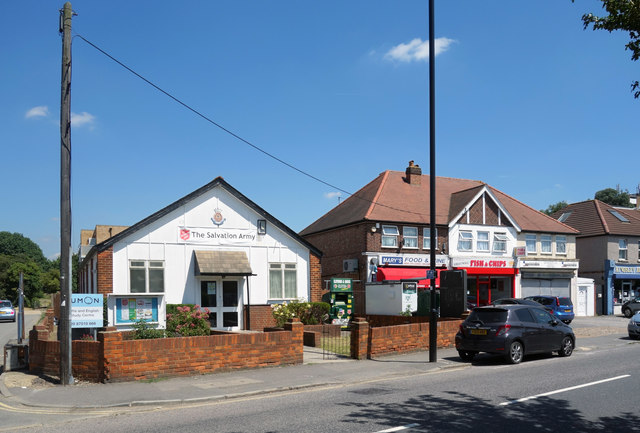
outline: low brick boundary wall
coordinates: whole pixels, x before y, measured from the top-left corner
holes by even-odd
[[[365,318],[355,318],[352,322],[351,353],[352,358],[363,359],[390,354],[429,349],[430,332],[430,322],[404,324],[393,326],[372,327]],[[437,346],[441,348],[454,346],[455,333],[456,334],[462,319],[439,319],[438,324]]]
[[[303,325],[296,319],[285,324],[284,331],[266,333],[224,334],[196,337],[167,338],[143,340],[127,340],[125,334],[112,328],[108,328],[98,334],[98,341],[72,341],[72,375],[77,378],[97,382],[116,382],[203,374],[235,369],[297,364],[303,363]],[[29,351],[29,368],[30,372],[59,375],[59,342],[40,340],[40,336],[44,337],[46,329],[37,330],[37,326],[30,332]]]

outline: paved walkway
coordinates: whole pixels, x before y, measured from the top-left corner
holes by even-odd
[[[380,380],[386,378],[432,373],[454,368],[468,368],[469,364],[461,361],[453,348],[439,349],[436,363],[429,363],[429,351],[387,356],[379,359],[358,361],[349,359],[323,360],[321,350],[305,347],[303,365],[244,370],[187,377],[133,382],[98,384],[80,382],[69,386],[54,385],[50,380],[31,375],[24,371],[10,371],[0,375],[0,392],[3,397],[2,401],[8,404],[42,407],[89,408],[104,407],[115,407],[207,401],[311,387],[336,386]],[[617,336],[614,340],[625,343],[627,318],[612,316],[601,316],[592,318],[577,318],[571,325],[576,333],[578,349],[592,350],[599,345],[598,341],[613,341],[606,336]]]

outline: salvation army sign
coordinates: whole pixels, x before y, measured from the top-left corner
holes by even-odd
[[[255,229],[236,229],[214,228],[180,227],[178,233],[178,242],[183,243],[201,243],[211,245],[251,245],[255,244],[257,234]]]

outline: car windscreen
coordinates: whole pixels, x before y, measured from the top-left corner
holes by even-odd
[[[506,322],[507,318],[507,310],[503,309],[474,309],[470,314],[466,321],[470,322],[491,323],[502,323]]]
[[[531,299],[543,305],[550,305],[555,301],[551,298],[535,297],[527,299]]]
[[[572,302],[570,298],[566,297],[560,297],[559,300],[559,304],[562,305],[572,305]]]

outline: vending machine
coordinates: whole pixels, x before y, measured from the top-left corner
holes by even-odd
[[[331,324],[338,324],[344,326],[348,325],[353,316],[353,284],[352,279],[346,278],[332,278],[330,288],[330,302],[331,306],[329,316],[330,314]]]

